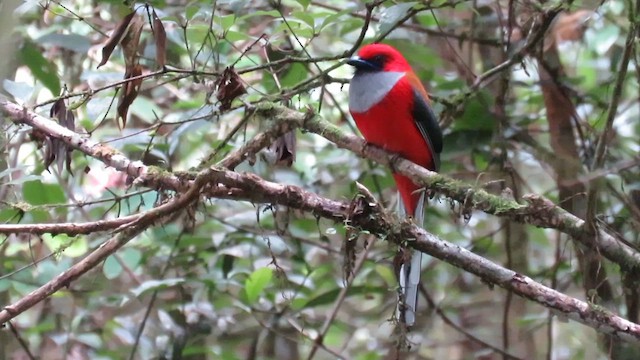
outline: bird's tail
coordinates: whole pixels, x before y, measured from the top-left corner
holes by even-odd
[[[417,251],[410,251],[411,256],[410,260],[406,261],[402,259],[399,272],[400,296],[401,298],[398,304],[397,314],[400,320],[404,322],[408,326],[412,326],[415,324],[418,295],[418,287],[420,283],[422,252]],[[414,220],[418,226],[423,226],[424,218],[424,208],[426,197],[425,192],[421,192],[414,214]],[[399,210],[398,212],[401,216],[405,216],[407,212],[402,201],[398,201]]]

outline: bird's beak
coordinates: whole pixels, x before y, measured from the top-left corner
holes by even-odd
[[[353,66],[358,70],[370,71],[377,70],[379,66],[377,66],[371,62],[363,59],[358,56],[354,56],[347,60],[347,64]]]

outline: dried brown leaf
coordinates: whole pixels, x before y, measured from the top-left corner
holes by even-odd
[[[351,226],[346,227],[346,239],[344,251],[343,264],[344,279],[347,281],[352,277],[355,266],[356,259],[357,241],[359,239],[360,235],[359,229]],[[369,210],[369,204],[367,204],[367,193],[358,192],[350,202],[347,214],[347,220],[356,217],[363,216],[364,212]],[[364,189],[368,192],[362,185],[356,182],[356,185],[359,190]]]
[[[50,110],[50,117],[53,118],[59,119],[59,115],[64,112],[66,112],[66,106],[63,100],[59,99],[59,100],[55,101]]]
[[[57,143],[54,142],[53,139],[47,137],[44,141],[43,153],[44,162],[44,166],[46,170],[50,172],[49,167],[54,161],[58,152],[58,148]]]
[[[545,52],[553,46],[565,41],[576,41],[582,39],[587,28],[587,21],[592,16],[593,12],[589,10],[579,10],[572,13],[562,13],[558,15],[550,32],[550,36],[545,39],[544,48]]]
[[[59,173],[61,173],[66,161],[67,169],[72,175],[71,168],[71,149],[63,142],[57,139],[47,138],[44,143],[44,166],[49,172],[49,167],[55,160],[56,162]],[[58,120],[59,124],[71,130],[75,130],[75,118],[73,112],[65,107],[67,106],[62,99],[58,99],[53,105],[50,111],[50,117]]]
[[[586,31],[588,19],[592,16],[592,11],[588,10],[578,10],[578,11],[571,13],[560,14],[558,19],[553,29],[557,41],[576,41],[581,39]]]
[[[132,19],[128,30],[123,38],[122,37],[121,45],[123,52],[125,62],[125,66],[127,70],[133,69],[133,68],[138,62],[137,54],[140,41],[141,34],[144,23],[140,16],[136,16]]]
[[[127,32],[130,23],[134,16],[135,16],[136,12],[134,11],[121,20],[116,27],[110,38],[102,49],[102,59],[97,68],[101,67],[103,65],[107,62],[114,50],[117,44],[121,42]]]
[[[354,272],[356,260],[356,256],[357,244],[358,236],[355,229],[349,227],[347,230],[347,239],[345,245],[343,260],[343,268],[344,280],[347,281],[351,278]]]
[[[239,76],[233,67],[227,67],[217,82],[217,89],[216,98],[221,102],[220,109],[222,111],[228,110],[231,106],[232,101],[239,96],[246,93],[246,90]]]
[[[291,167],[296,157],[296,138],[295,131],[291,131],[278,138],[270,145],[269,149],[275,153],[275,159],[274,161],[275,165]]]
[[[142,83],[142,78],[132,80],[125,83],[121,91],[118,103],[116,121],[120,129],[123,129],[126,125],[128,110],[130,106],[137,97]],[[142,67],[139,65],[134,65],[130,72],[129,69],[125,75],[125,79],[130,79],[142,75]],[[119,122],[120,118],[122,119],[122,123]]]
[[[153,18],[153,28],[154,38],[156,46],[156,63],[159,68],[164,68],[166,64],[166,32],[164,26],[162,22],[158,17],[154,9],[152,14]]]

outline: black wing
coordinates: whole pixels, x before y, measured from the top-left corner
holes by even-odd
[[[440,164],[440,153],[442,152],[443,144],[443,138],[441,130],[436,117],[430,106],[419,92],[414,90],[414,104],[413,115],[419,130],[426,141],[432,153],[434,163],[434,167],[433,171],[438,171]]]

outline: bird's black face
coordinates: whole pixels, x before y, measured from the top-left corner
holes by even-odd
[[[354,56],[347,61],[347,65],[348,64],[355,67],[357,72],[374,72],[383,71],[386,60],[385,56],[381,55],[377,55],[370,58],[362,58],[358,56]]]

